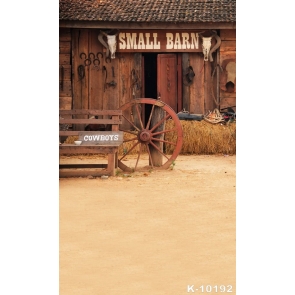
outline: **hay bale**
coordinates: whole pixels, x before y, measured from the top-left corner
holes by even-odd
[[[190,121],[180,120],[183,131],[183,145],[180,154],[236,154],[236,123],[222,124],[211,124],[203,120],[201,121]],[[175,138],[174,138],[172,133],[167,133],[165,139],[169,141],[175,142]],[[172,153],[174,148],[172,145],[166,145],[166,153]],[[168,121],[167,124],[166,129],[174,127],[174,121]]]

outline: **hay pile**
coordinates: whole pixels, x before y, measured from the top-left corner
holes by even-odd
[[[183,145],[180,154],[236,154],[236,123],[222,124],[212,124],[205,121],[192,121],[180,120],[183,131]],[[165,129],[171,129],[174,125],[174,121],[168,121]],[[167,133],[165,139],[169,141],[174,141],[173,138],[173,134]],[[166,146],[166,153],[173,153],[173,146],[169,145],[170,146]]]
[[[180,120],[183,131],[183,145],[180,154],[236,154],[236,123],[220,124],[211,124],[203,120],[201,121],[192,121]],[[118,151],[119,155],[124,155],[128,150],[130,154],[137,154],[139,149],[139,145],[137,146],[131,151],[130,150],[137,141],[126,141],[136,136],[124,132],[124,143],[120,145]],[[168,132],[165,136],[165,140],[176,143],[176,132]],[[172,154],[174,146],[169,144],[164,144],[164,152],[167,154]],[[72,144],[76,140],[78,140],[78,136],[69,136],[64,143]],[[166,130],[174,128],[174,120],[167,120],[165,128]],[[147,153],[145,146],[143,146],[142,153]]]
[[[75,141],[79,140],[79,136],[68,136],[64,142],[64,143],[69,144],[74,144],[74,140]]]

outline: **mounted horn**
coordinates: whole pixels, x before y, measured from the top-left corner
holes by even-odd
[[[211,36],[215,38],[217,42],[216,43],[214,47],[210,49],[209,56],[209,58],[210,62],[214,62],[213,61],[212,53],[216,51],[219,48],[221,44],[221,38],[218,36],[217,31],[213,30],[212,31],[214,34]]]

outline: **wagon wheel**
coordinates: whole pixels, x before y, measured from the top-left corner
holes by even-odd
[[[183,136],[181,123],[177,115],[170,106],[161,101],[149,98],[134,99],[119,108],[123,111],[122,122],[120,129],[124,133],[123,145],[123,155],[118,155],[118,167],[124,171],[132,172],[146,167],[160,169],[167,169],[173,164],[181,149]],[[136,159],[128,160],[135,151],[137,155]],[[131,163],[126,165],[122,162],[127,160]]]

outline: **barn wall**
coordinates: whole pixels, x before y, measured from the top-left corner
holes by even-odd
[[[100,43],[97,38],[100,30],[82,29],[73,29],[72,48],[72,55],[73,99],[73,108],[93,108],[101,110],[106,109],[116,109],[126,102],[134,98],[141,97],[141,54],[125,53],[124,54],[116,53],[116,59],[106,59],[106,50]]]
[[[221,40],[222,40],[220,48],[220,64],[223,70],[220,74],[220,109],[229,107],[236,106],[236,76],[235,72],[236,54],[236,30],[221,30],[220,33]],[[231,80],[235,86],[233,92],[229,92],[226,88],[226,83]]]
[[[59,109],[72,109],[72,93],[71,70],[71,30],[66,28],[60,28],[59,33]]]
[[[101,109],[115,109],[134,98],[142,97],[144,92],[143,86],[142,53],[128,53],[116,52],[116,59],[106,59],[106,50],[98,40],[99,29],[60,29],[60,80],[60,109],[82,108],[86,109],[90,108]],[[181,100],[182,107],[192,113],[203,114],[219,106],[220,99],[220,108],[235,106],[236,102],[236,92],[227,92],[226,85],[228,79],[233,79],[233,73],[228,73],[227,69],[233,71],[233,66],[236,61],[236,30],[220,30],[221,44],[219,52],[213,54],[214,62],[204,61],[203,52],[180,53],[180,59],[182,63]],[[186,72],[189,65],[193,68],[195,75],[193,82],[189,85],[183,81]],[[223,71],[216,66],[220,65]],[[237,84],[234,77],[234,84]]]

